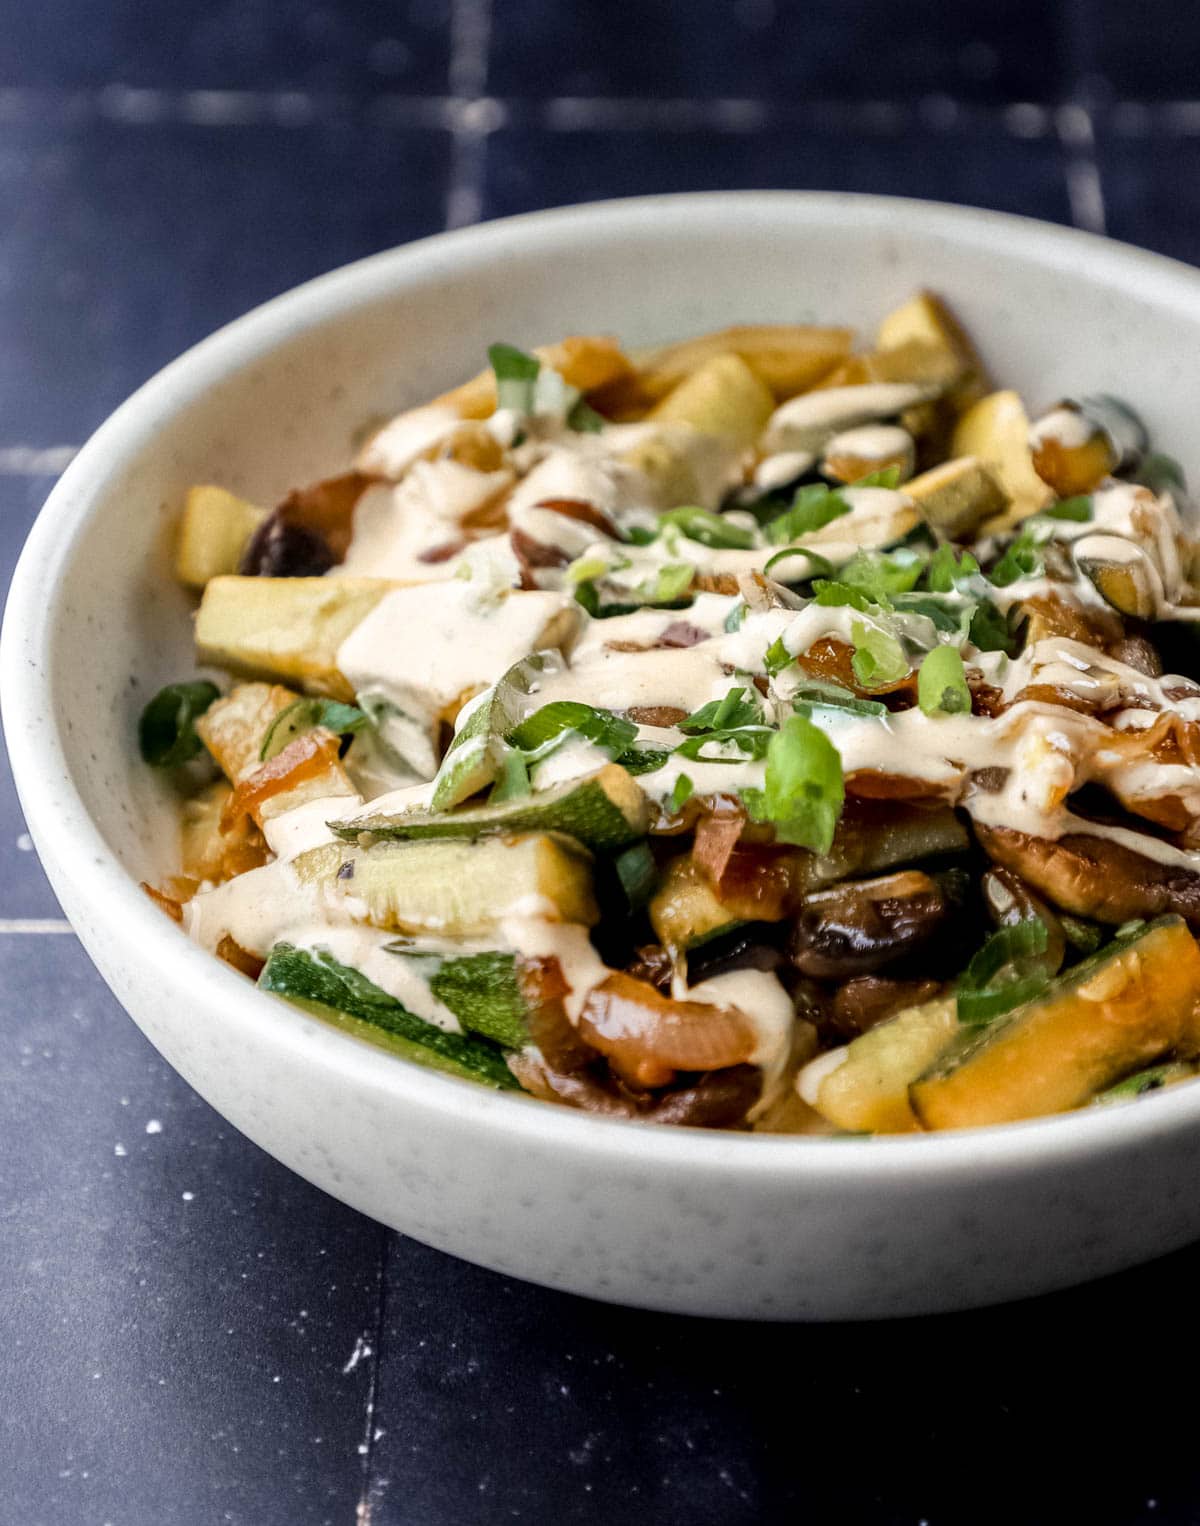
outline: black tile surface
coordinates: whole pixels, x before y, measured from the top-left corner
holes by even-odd
[[[900,1526],[1065,1526],[1135,1526],[1190,1521],[1200,1473],[1190,1442],[1191,1417],[1173,1389],[1153,1382],[1161,1367],[1144,1343],[1151,1310],[1187,1300],[1200,1263],[1195,1249],[1085,1290],[979,1314],[878,1325],[773,1327],[686,1320],[612,1308],[523,1286],[394,1239],[388,1253],[382,1363],[371,1471],[372,1526],[410,1526],[430,1522],[556,1521],[582,1526],[684,1526],[752,1526],[761,1522],[866,1522]]]
[[[349,1526],[361,1491],[383,1232],[291,1175],[232,1131],[163,1063],[105,991],[73,936],[0,937],[0,988],[21,998],[5,1001],[0,1059],[0,1132],[6,1155],[0,1285],[4,1289],[3,1404],[0,1409],[0,1518],[9,1526],[209,1526]]]
[[[498,216],[543,206],[629,194],[738,187],[836,189],[925,197],[1026,213],[1057,221],[1070,221],[1062,152],[1054,137],[1023,139],[1005,133],[998,121],[968,121],[953,130],[931,131],[912,113],[899,109],[878,114],[875,130],[841,130],[817,120],[802,131],[792,123],[752,132],[715,131],[704,128],[553,131],[533,126],[497,132],[488,142],[484,203],[487,216]]]
[[[1196,10],[1189,0],[1140,0],[1136,5],[1124,0],[1094,0],[1077,6],[1078,61],[1092,90],[1102,97],[1121,99],[1193,99],[1200,88],[1200,46],[1198,42]]]
[[[1062,11],[1033,0],[961,0],[950,6],[939,0],[847,0],[658,0],[614,6],[607,0],[494,0],[494,29],[489,86],[497,94],[544,96],[748,97],[790,100],[812,97],[874,99],[968,92],[977,99],[1042,99],[1059,94],[1066,87]]]
[[[4,358],[0,373],[0,444],[78,442],[132,390],[185,347],[254,305],[326,269],[441,227],[449,142],[444,132],[381,127],[350,108],[314,124],[198,127],[176,123],[125,124],[87,115],[74,125],[0,124],[0,200],[7,212],[0,229],[0,321]]]
[[[122,83],[131,86],[226,90],[259,88],[335,90],[381,88],[435,94],[445,89],[449,46],[449,0],[356,0],[352,3],[313,3],[309,0],[89,0],[87,8],[74,0],[32,4],[27,0],[2,0],[0,7],[0,86],[74,88]]]
[[[895,1326],[763,1329],[663,1319],[549,1294],[470,1268],[377,1228],[305,1185],[226,1127],[156,1056],[107,994],[71,936],[13,932],[14,922],[53,925],[59,910],[27,844],[8,773],[0,759],[0,1394],[0,1526],[461,1526],[505,1521],[735,1526],[782,1521],[944,1526],[1184,1526],[1200,1519],[1200,1480],[1186,1388],[1187,1324],[1200,1249],[1095,1287],[1007,1310]],[[1120,237],[1200,261],[1199,13],[1189,0],[1010,1],[724,0],[207,0],[0,0],[0,592],[55,466],[43,449],[78,443],[135,384],[211,328],[322,269],[441,227],[448,208],[491,216],[593,197],[720,186],[832,187],[909,194],[1108,225]],[[501,124],[478,152],[450,135],[452,84],[502,97],[463,121]],[[1055,109],[1074,98],[1095,107],[1096,144],[1087,117]]]
[[[0,732],[0,918],[54,918],[62,915],[37,858],[22,816],[7,761],[3,736]],[[44,475],[0,475],[0,592],[6,593],[21,545],[55,479]],[[0,956],[4,945],[0,939]]]
[[[1153,126],[1144,134],[1128,135],[1113,128],[1099,132],[1098,156],[1107,207],[1109,232],[1114,236],[1190,262],[1200,261],[1200,136],[1167,133]]]

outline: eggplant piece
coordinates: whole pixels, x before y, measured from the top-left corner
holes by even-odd
[[[941,885],[921,871],[907,871],[873,880],[846,883],[806,896],[794,926],[788,952],[793,964],[802,974],[815,979],[844,979],[872,973],[922,947],[933,936],[951,909]]]
[[[992,861],[1012,871],[1061,911],[1113,925],[1169,913],[1181,915],[1193,928],[1200,929],[1200,876],[1178,866],[1161,863],[1106,837],[1075,832],[1052,842],[1012,829],[975,824],[976,837]]]

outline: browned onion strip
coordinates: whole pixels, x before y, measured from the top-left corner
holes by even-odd
[[[752,1023],[740,1011],[699,1002],[677,1001],[663,996],[651,986],[617,971],[589,992],[576,1025],[589,1045],[605,1056],[614,1070],[637,1087],[656,1088],[669,1084],[675,1071],[712,1071],[750,1062],[756,1044]]]

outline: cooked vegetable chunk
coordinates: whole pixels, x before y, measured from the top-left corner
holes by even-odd
[[[336,834],[346,840],[412,840],[434,838],[477,838],[493,834],[536,831],[559,832],[596,849],[618,848],[646,834],[649,817],[647,800],[635,780],[620,766],[612,763],[586,779],[569,780],[531,795],[494,804],[441,813],[415,812],[387,816],[370,814],[334,824]]]
[[[294,862],[300,880],[319,885],[334,904],[365,906],[367,918],[374,926],[406,933],[426,933],[464,938],[488,934],[507,916],[537,917],[550,922],[595,923],[599,914],[592,894],[590,860],[570,839],[549,834],[527,834],[469,840],[381,842],[367,849],[340,844],[308,850]]]
[[[1163,918],[1131,937],[1121,938],[1058,979],[1045,994],[999,1018],[981,1030],[966,1030],[911,1088],[911,1105],[923,1126],[932,1129],[970,1127],[1034,1117],[1079,1107],[1124,1075],[1180,1046],[1192,1050],[1200,1037],[1200,950],[1180,918]]]
[[[337,668],[337,650],[349,634],[396,584],[373,578],[278,578],[221,576],[208,583],[196,620],[196,643],[205,660],[239,673],[296,683],[308,690],[350,700],[355,692]]]

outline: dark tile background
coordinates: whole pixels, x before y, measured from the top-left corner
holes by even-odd
[[[0,1526],[444,1526],[517,1520],[700,1526],[803,1520],[939,1526],[1087,1521],[1092,1526],[1200,1522],[1200,1479],[1186,1379],[1196,1250],[1087,1290],[984,1314],[879,1327],[759,1329],[658,1318],[551,1295],[467,1267],[377,1228],[296,1179],[224,1126],[156,1057],[101,986],[60,916],[31,851],[7,773],[0,773]],[[639,0],[0,0],[0,583],[69,451],[143,378],[213,327],[318,271],[447,225],[561,202],[664,189],[745,186],[834,187],[930,196],[1080,223],[1200,263],[1200,17],[1193,0],[957,0]]]

